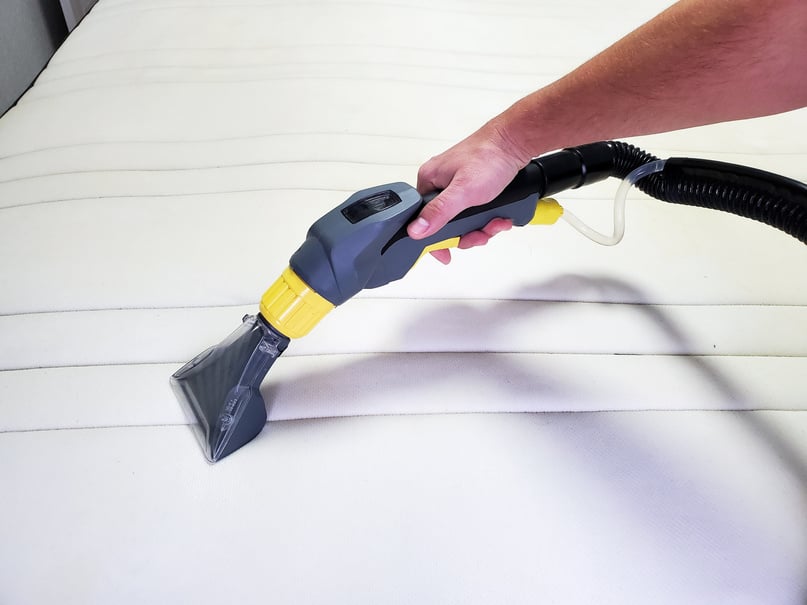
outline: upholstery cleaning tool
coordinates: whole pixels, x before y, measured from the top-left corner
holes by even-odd
[[[324,315],[362,290],[377,287],[402,278],[425,252],[455,246],[462,235],[483,228],[492,218],[508,218],[517,226],[555,223],[565,212],[558,203],[547,196],[612,177],[629,178],[620,190],[615,211],[615,234],[611,237],[596,233],[573,216],[564,217],[591,239],[609,245],[619,241],[624,225],[624,197],[633,182],[649,196],[668,202],[714,208],[767,223],[807,243],[807,187],[803,183],[752,168],[700,159],[673,158],[663,161],[624,142],[607,141],[563,150],[533,159],[492,202],[464,210],[437,233],[420,241],[408,237],[406,227],[437,193],[423,196],[406,183],[385,184],[358,192],[316,221],[276,282],[263,294],[258,314],[245,316],[240,327],[221,343],[201,353],[171,376],[172,388],[185,410],[208,460],[214,463],[251,441],[263,428],[267,419],[266,407],[259,389],[264,376],[293,339],[306,335]]]

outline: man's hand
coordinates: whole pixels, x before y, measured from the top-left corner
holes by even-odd
[[[528,163],[531,158],[520,154],[517,146],[504,135],[494,122],[489,122],[474,134],[424,164],[418,172],[417,190],[422,194],[438,190],[442,192],[425,206],[418,217],[408,227],[408,234],[414,239],[421,239],[438,231],[452,218],[468,207],[484,204],[495,198],[512,180],[520,169]],[[491,237],[512,227],[510,219],[494,219],[481,230],[468,233],[460,239],[459,248],[467,248],[485,244]],[[431,254],[446,265],[451,259],[449,250],[443,249]]]

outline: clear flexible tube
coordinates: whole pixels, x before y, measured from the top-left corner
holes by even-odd
[[[578,231],[593,241],[602,245],[611,246],[618,244],[624,238],[625,224],[625,210],[627,194],[630,189],[636,182],[649,175],[662,171],[667,160],[658,160],[640,166],[629,173],[621,183],[617,191],[614,202],[613,222],[614,222],[613,232],[610,236],[599,232],[587,225],[575,215],[564,208],[562,218]]]

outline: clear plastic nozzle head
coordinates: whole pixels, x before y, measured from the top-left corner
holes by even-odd
[[[258,435],[265,425],[267,417],[266,405],[260,393],[260,384],[271,366],[287,347],[289,339],[276,331],[259,315],[245,317],[243,323],[221,343],[205,351],[186,364],[171,377],[171,386],[186,415],[207,459],[211,462],[215,462],[235,451]]]

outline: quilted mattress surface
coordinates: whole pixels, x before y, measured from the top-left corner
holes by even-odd
[[[271,420],[256,440],[215,466],[205,462],[167,381],[180,365],[233,330],[283,269],[313,221],[357,190],[387,182],[416,180],[417,168],[522,96],[556,79],[672,3],[668,1],[428,0],[101,0],[71,35],[21,101],[0,122],[0,603],[639,603],[804,604],[807,593],[807,247],[774,229],[727,214],[663,204],[631,191],[625,241],[611,249],[591,243],[565,224],[512,230],[482,248],[459,252],[448,267],[425,258],[400,282],[362,292],[289,347],[262,385]],[[746,164],[807,181],[807,111],[630,140],[661,157],[686,155]],[[607,231],[616,184],[612,181],[561,194],[561,202],[587,221]]]

